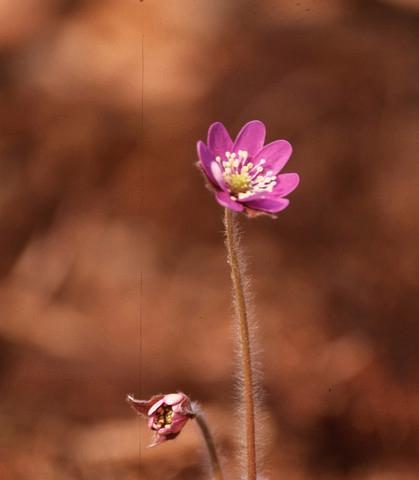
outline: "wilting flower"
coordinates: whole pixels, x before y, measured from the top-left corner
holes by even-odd
[[[277,140],[264,146],[265,138],[265,126],[261,121],[253,120],[242,127],[234,142],[222,123],[217,122],[211,125],[208,132],[207,144],[199,140],[197,146],[199,161],[199,165],[205,174],[219,204],[225,207],[238,212],[244,211],[249,215],[255,215],[259,213],[275,214],[286,208],[289,204],[289,200],[284,197],[293,191],[299,185],[299,176],[295,173],[278,174],[291,156],[292,150],[290,143],[285,140]]]
[[[154,440],[150,448],[168,440],[173,439],[178,435],[185,425],[187,421],[195,416],[189,399],[184,393],[173,393],[164,395],[155,395],[149,400],[136,400],[133,395],[127,395],[127,401],[136,412],[144,416],[148,417],[148,425],[150,429],[154,431]]]

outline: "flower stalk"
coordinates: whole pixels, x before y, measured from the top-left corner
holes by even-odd
[[[240,351],[245,412],[245,431],[246,453],[247,480],[256,480],[257,469],[256,462],[255,416],[255,404],[253,383],[254,381],[253,376],[248,311],[248,306],[246,300],[243,275],[241,265],[243,260],[239,258],[238,235],[237,226],[234,213],[226,207],[224,220],[225,226],[226,243],[228,258],[228,262],[230,266],[235,308],[239,323]]]
[[[199,411],[195,411],[195,419],[200,429],[205,443],[207,448],[213,473],[214,480],[224,480],[224,478],[221,467],[214,441],[204,417]]]

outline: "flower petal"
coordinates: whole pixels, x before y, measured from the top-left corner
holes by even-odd
[[[254,120],[249,122],[243,126],[236,138],[232,150],[237,153],[241,150],[247,151],[250,157],[252,157],[262,149],[265,139],[266,130],[264,124],[258,120]]]
[[[244,210],[244,207],[238,202],[231,199],[229,193],[222,191],[215,194],[217,202],[222,206],[226,208],[228,208],[234,211],[240,212]]]
[[[174,418],[171,424],[167,430],[167,433],[179,433],[183,428],[188,421],[189,419],[188,417],[180,416],[176,418]]]
[[[285,209],[289,204],[289,200],[279,197],[267,196],[263,196],[265,197],[260,197],[245,203],[245,206],[251,209],[262,211],[269,213],[277,213]]]
[[[172,406],[179,403],[186,398],[186,396],[179,393],[175,393],[173,394],[168,394],[164,396],[164,400],[163,398],[165,404]]]
[[[284,166],[286,164],[292,153],[292,146],[288,141],[284,140],[277,140],[267,145],[259,151],[252,161],[256,165],[261,159],[265,159],[264,170],[267,171],[271,170],[273,174],[277,174]]]
[[[219,164],[215,161],[211,163],[211,172],[215,182],[218,187],[225,191],[227,188],[224,180],[223,173],[223,172]]]
[[[208,179],[213,185],[217,186],[217,183],[212,173],[211,169],[211,165],[215,160],[215,156],[207,147],[202,141],[198,141],[197,146],[197,151],[200,162],[200,165]]]
[[[153,396],[150,400],[139,400],[134,397],[134,395],[130,394],[128,395],[127,396],[127,401],[132,408],[138,413],[147,416],[149,410],[151,406],[163,398],[163,395],[157,395]]]
[[[208,147],[215,155],[220,155],[224,160],[226,151],[232,151],[233,142],[229,134],[223,124],[219,122],[215,122],[209,128],[207,141]]]
[[[163,435],[158,435],[160,434],[156,433],[153,439],[153,443],[152,443],[146,447],[148,448],[152,448],[159,445],[164,442],[170,439]]]
[[[276,196],[284,197],[296,189],[300,181],[300,176],[296,173],[287,173],[278,175],[276,179],[277,183],[273,189],[273,193]]]
[[[151,407],[148,411],[147,415],[150,416],[154,414],[158,409],[161,406],[165,403],[163,398],[162,398],[151,406]]]

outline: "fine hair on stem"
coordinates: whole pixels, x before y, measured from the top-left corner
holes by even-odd
[[[225,224],[227,256],[231,271],[233,302],[235,315],[234,330],[234,336],[237,340],[236,347],[236,382],[240,402],[240,406],[238,410],[240,431],[238,432],[242,477],[247,480],[255,480],[261,469],[263,440],[263,416],[261,412],[262,394],[260,386],[261,380],[261,371],[259,367],[257,348],[255,344],[255,332],[256,328],[254,319],[253,300],[251,290],[251,284],[247,271],[246,263],[240,240],[240,231],[236,215],[231,210],[225,209],[224,226]]]

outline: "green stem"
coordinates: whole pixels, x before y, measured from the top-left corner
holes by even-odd
[[[208,451],[213,472],[214,480],[222,480],[224,479],[221,468],[216,449],[215,444],[207,424],[204,418],[201,413],[195,413],[195,419],[197,423],[200,428],[202,434]]]
[[[245,406],[246,448],[247,474],[247,480],[256,480],[256,452],[255,429],[255,407],[253,385],[253,376],[251,354],[248,314],[243,282],[242,273],[240,266],[241,259],[239,259],[238,234],[237,227],[233,212],[229,209],[225,209],[225,220],[226,244],[232,279],[236,313],[239,321],[240,344],[244,402]]]

